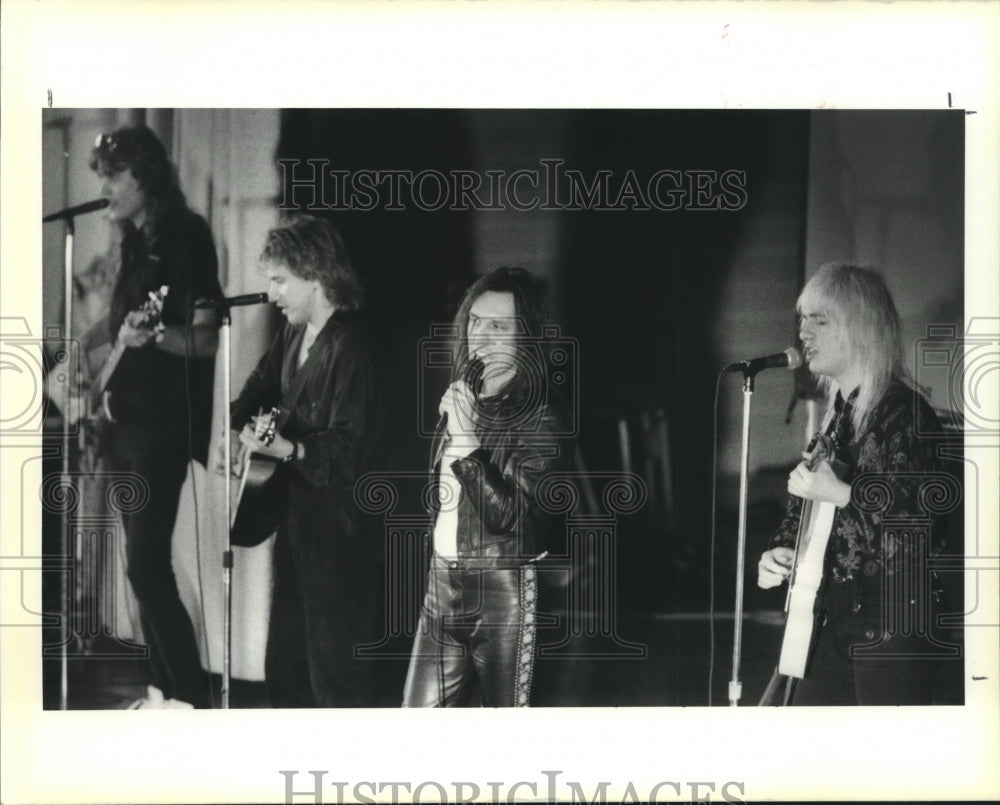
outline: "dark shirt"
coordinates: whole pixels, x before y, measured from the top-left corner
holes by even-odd
[[[186,209],[167,218],[154,233],[146,234],[129,227],[122,241],[122,263],[113,294],[108,326],[114,340],[127,313],[140,308],[148,299],[148,293],[168,285],[162,312],[163,324],[184,325],[188,322],[192,303],[199,298],[217,298],[223,295],[218,278],[218,263],[210,229],[203,218]],[[186,359],[167,353],[151,342],[141,347],[126,350],[108,384],[111,412],[116,422],[128,425],[139,425],[179,433],[186,439],[188,400],[193,414],[195,457],[204,460],[210,428],[215,357]]]
[[[942,523],[936,521],[921,500],[921,490],[939,470],[935,439],[927,436],[941,431],[935,412],[920,394],[900,381],[895,381],[876,405],[862,434],[855,434],[851,421],[853,395],[846,402],[838,396],[835,414],[826,432],[833,437],[837,458],[848,466],[844,481],[852,485],[852,499],[845,507],[836,509],[827,555],[828,570],[836,582],[878,576],[884,566],[889,572],[912,566],[914,561],[922,561],[924,551],[938,552],[944,548],[945,535]],[[794,547],[803,499],[789,495],[783,520],[768,547]],[[907,529],[883,528],[885,520],[899,522],[907,517],[914,524],[930,524],[929,544],[899,537]]]
[[[231,407],[233,430],[240,430],[259,410],[281,405],[289,409],[280,430],[282,436],[303,444],[303,457],[279,465],[278,470],[287,477],[289,493],[284,529],[299,538],[352,540],[358,532],[358,509],[353,497],[355,481],[365,472],[374,469],[383,445],[379,438],[381,397],[369,341],[360,314],[337,312],[328,320],[310,348],[307,359],[300,368],[296,365],[306,326],[284,324]],[[289,394],[295,382],[301,383],[301,390],[289,406]]]

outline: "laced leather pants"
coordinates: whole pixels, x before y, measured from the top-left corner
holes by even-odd
[[[489,707],[529,706],[535,652],[537,590],[537,571],[531,563],[514,568],[480,570],[467,567],[458,561],[445,559],[435,554],[429,571],[427,592],[421,612],[404,691],[403,707],[456,707],[469,705],[477,686],[482,705]]]

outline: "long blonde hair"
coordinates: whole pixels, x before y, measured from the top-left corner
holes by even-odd
[[[895,379],[906,380],[907,375],[902,363],[902,347],[899,317],[891,295],[880,273],[872,267],[833,262],[823,265],[804,287],[795,307],[800,314],[804,309],[821,310],[840,325],[846,338],[849,361],[859,369],[862,377],[852,414],[853,431],[859,435],[863,433],[873,410]],[[828,408],[824,424],[832,417],[834,400],[838,391],[849,393],[851,389],[841,390],[835,380],[824,376],[818,379],[827,396]]]

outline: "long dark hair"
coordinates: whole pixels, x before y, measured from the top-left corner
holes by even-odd
[[[287,224],[270,230],[260,257],[262,263],[272,263],[284,265],[294,274],[304,280],[318,280],[323,288],[328,301],[339,309],[349,311],[362,309],[365,302],[364,289],[351,264],[344,241],[337,228],[325,219],[308,215],[300,215],[290,220]]]
[[[472,304],[485,292],[510,293],[513,297],[515,313],[517,320],[518,370],[507,385],[506,391],[521,393],[542,392],[541,399],[545,398],[544,389],[535,388],[537,383],[548,384],[549,349],[545,339],[546,329],[553,324],[544,288],[540,280],[523,268],[504,266],[493,270],[481,277],[468,288],[454,319],[456,340],[453,367],[454,379],[465,378],[469,365],[467,332]]]
[[[89,167],[100,175],[112,175],[127,170],[133,175],[143,192],[146,212],[153,232],[157,232],[168,217],[186,208],[186,200],[178,184],[175,166],[170,162],[164,146],[153,132],[146,126],[120,128],[109,134],[100,134],[91,153]]]
[[[146,258],[151,255],[160,255],[161,249],[174,238],[169,234],[187,209],[186,200],[178,184],[176,170],[168,158],[166,148],[147,126],[122,127],[109,134],[100,134],[92,150],[89,165],[99,176],[114,175],[127,170],[136,180],[142,192],[146,217],[141,231],[127,218],[116,223],[120,238],[119,265],[108,321],[113,339],[126,313],[143,296],[139,292],[157,283],[157,263]]]

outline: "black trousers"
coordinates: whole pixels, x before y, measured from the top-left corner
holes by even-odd
[[[933,628],[936,612],[933,592],[916,584],[893,584],[887,590],[883,579],[867,580],[860,582],[828,583],[825,594],[823,610],[805,678],[796,683],[792,704],[799,706],[848,705],[931,705],[940,664],[950,657],[956,662],[955,648],[938,639]]]
[[[180,597],[172,564],[171,544],[181,490],[187,473],[186,440],[178,433],[136,426],[119,426],[113,433],[113,452],[105,459],[112,472],[130,472],[142,477],[146,486],[136,494],[149,496],[144,505],[123,505],[123,524],[126,532],[127,574],[139,605],[141,627],[149,650],[150,683],[162,690],[165,697],[182,700],[198,707],[207,707],[210,703],[208,676],[203,671],[192,621]]]
[[[265,659],[266,686],[272,706],[280,708],[345,707],[373,707],[375,703],[374,669],[371,661],[356,657],[356,647],[372,640],[376,630],[380,588],[379,567],[374,560],[356,556],[344,537],[334,529],[323,535],[301,533],[291,536],[283,526],[277,535],[274,548],[272,601]]]
[[[534,665],[537,594],[537,571],[531,563],[515,568],[476,570],[434,555],[428,578],[428,587],[411,656],[404,692],[403,707],[451,707],[467,705],[478,687],[483,706],[529,706]]]

